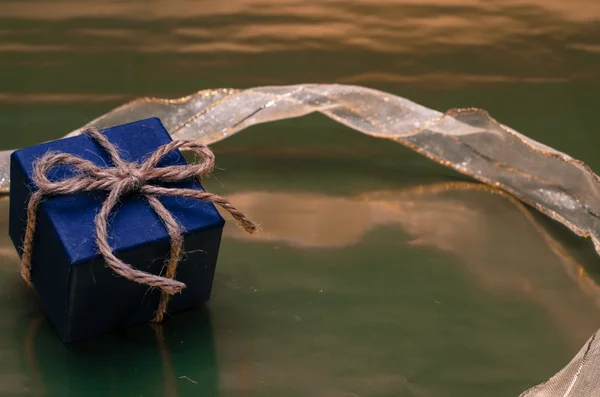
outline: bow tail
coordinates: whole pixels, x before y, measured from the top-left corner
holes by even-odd
[[[153,196],[147,195],[146,198],[152,208],[158,216],[168,232],[170,240],[170,257],[165,263],[165,276],[167,279],[174,280],[179,262],[182,256],[183,248],[183,239],[180,226],[178,222],[164,206],[159,199]],[[168,301],[170,294],[162,290],[161,298],[155,316],[152,321],[157,322],[161,322],[166,314]]]
[[[25,233],[23,244],[21,260],[21,276],[26,283],[30,286],[32,286],[31,273],[31,263],[33,248],[33,243],[37,222],[37,208],[43,197],[42,191],[38,190],[32,194],[27,205],[27,217],[28,221]]]
[[[199,200],[211,202],[219,206],[228,212],[246,232],[255,233],[259,231],[259,226],[253,221],[248,218],[245,214],[240,211],[224,197],[205,191],[182,188],[167,188],[159,186],[150,185],[146,185],[141,188],[142,194],[157,196],[178,196],[190,198],[194,198]]]
[[[182,289],[185,288],[185,284],[178,281],[148,273],[137,269],[117,258],[114,254],[108,242],[107,223],[108,217],[122,194],[124,190],[120,185],[110,192],[100,211],[96,217],[96,221],[97,245],[106,263],[113,271],[119,275],[137,283],[159,288],[163,292],[170,295],[181,292]]]

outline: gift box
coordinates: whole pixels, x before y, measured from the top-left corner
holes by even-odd
[[[126,326],[152,320],[159,304],[161,291],[116,275],[106,264],[97,247],[95,217],[109,194],[103,190],[48,197],[39,204],[31,264],[31,280],[41,299],[45,310],[63,342],[72,342]],[[174,313],[209,300],[224,221],[212,203],[193,198],[160,195],[159,200],[180,225],[183,232],[185,254],[178,266],[176,279],[186,284],[186,288],[168,300],[168,313]],[[110,215],[108,241],[115,255],[135,268],[156,275],[161,274],[171,247],[168,233],[158,216],[143,196],[132,194],[122,198]],[[49,152],[72,154],[102,167],[111,167],[111,160],[105,149],[87,135],[80,135],[19,150],[13,153],[11,159],[11,177],[9,234],[20,255],[27,225],[27,204],[32,192],[38,190],[33,178],[35,161]],[[171,138],[157,117],[107,129],[101,132],[118,150],[123,161],[140,163],[162,145],[171,142]],[[47,175],[51,182],[72,178],[76,173],[72,166],[62,165],[53,168]],[[179,151],[175,151],[162,158],[157,167],[188,164]],[[162,184],[167,187],[203,190],[200,182],[194,177],[181,182]]]

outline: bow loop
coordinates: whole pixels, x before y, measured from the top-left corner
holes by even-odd
[[[71,194],[77,191],[84,190],[91,185],[93,185],[93,180],[97,179],[97,175],[102,172],[100,168],[90,161],[64,153],[58,153],[48,152],[36,162],[33,179],[38,188],[50,194]],[[54,168],[63,165],[70,166],[75,169],[75,175],[69,178],[56,181],[51,181],[48,177],[49,172]]]

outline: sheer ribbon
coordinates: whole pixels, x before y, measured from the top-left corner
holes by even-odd
[[[178,99],[142,98],[118,107],[68,135],[80,134],[87,127],[103,128],[154,116],[159,117],[174,139],[192,140],[198,143],[209,144],[226,138],[252,125],[319,112],[353,129],[375,137],[389,139],[406,146],[435,161],[482,182],[502,189],[563,224],[579,236],[589,237],[600,255],[600,179],[586,164],[529,138],[494,120],[483,110],[471,108],[450,110],[444,113],[424,107],[404,98],[380,91],[358,86],[306,84],[302,85],[262,87],[239,90],[235,89],[206,90]],[[566,368],[545,383],[526,392],[521,396],[534,397],[600,395],[598,372],[600,365],[600,352],[597,338],[593,337]],[[8,193],[10,151],[0,152],[0,190]]]

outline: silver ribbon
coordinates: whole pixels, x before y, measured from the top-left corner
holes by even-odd
[[[374,137],[389,139],[406,146],[433,160],[490,185],[501,188],[566,226],[579,236],[590,237],[596,250],[600,255],[600,179],[587,165],[582,162],[533,140],[494,120],[485,111],[478,109],[457,109],[442,113],[422,106],[404,98],[383,92],[358,86],[305,84],[304,85],[261,87],[241,90],[233,89],[206,90],[178,99],[141,98],[119,107],[67,135],[78,135],[84,128],[92,126],[100,129],[149,117],[159,117],[174,139],[194,140],[199,143],[210,144],[226,138],[252,125],[319,112],[353,129]],[[590,389],[589,384],[597,385],[596,379],[600,365],[600,343],[594,335],[568,366],[547,382],[522,394],[527,397],[596,395],[600,386]],[[6,193],[9,189],[9,159],[11,151],[0,152],[0,191]]]

